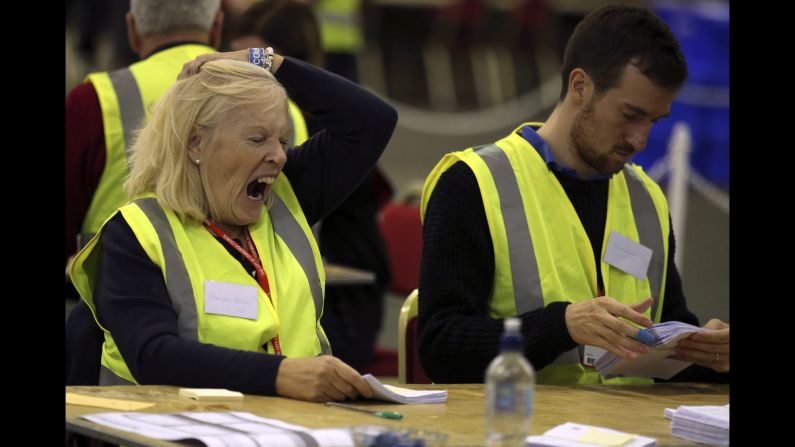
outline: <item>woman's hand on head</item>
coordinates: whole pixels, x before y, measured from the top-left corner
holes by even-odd
[[[226,52],[203,54],[198,56],[194,59],[185,63],[177,79],[182,80],[198,73],[203,64],[211,61],[224,59],[229,60],[236,60],[245,62],[249,62],[249,52],[247,48],[243,50]],[[283,61],[283,57],[274,53],[273,62],[271,68],[271,72],[275,74]]]
[[[203,54],[198,56],[194,59],[185,63],[177,79],[181,80],[196,74],[199,72],[203,64],[211,61],[224,59],[231,60],[236,60],[248,62],[248,50],[239,50],[239,51],[216,53]]]
[[[276,391],[278,395],[302,400],[318,402],[352,400],[362,396],[366,398],[372,397],[372,391],[369,385],[358,372],[334,356],[323,355],[318,357],[306,358],[286,358],[281,362],[276,379]]]

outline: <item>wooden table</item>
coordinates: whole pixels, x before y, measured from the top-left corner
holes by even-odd
[[[193,411],[245,411],[264,417],[279,419],[312,428],[344,427],[369,424],[442,431],[449,434],[447,446],[474,446],[483,444],[484,436],[483,401],[485,387],[481,384],[457,385],[405,385],[417,389],[448,389],[448,401],[444,404],[414,405],[391,405],[379,402],[356,402],[358,406],[399,411],[405,415],[403,421],[393,421],[323,405],[282,398],[247,395],[242,402],[219,402],[201,403],[177,396],[177,387],[161,386],[66,387],[66,391],[99,397],[145,401],[158,404],[142,411],[155,413]],[[683,384],[657,384],[653,385],[597,385],[570,387],[538,385],[535,399],[531,434],[538,434],[567,421],[599,426],[657,438],[659,446],[698,445],[670,435],[670,421],[663,416],[664,408],[675,408],[681,405],[726,405],[729,399],[729,385]],[[66,404],[66,430],[111,442],[123,443],[128,446],[179,446],[184,444],[160,441],[99,425],[79,418],[83,415],[112,410]]]

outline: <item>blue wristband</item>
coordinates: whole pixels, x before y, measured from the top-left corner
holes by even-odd
[[[249,48],[249,62],[262,68],[265,68],[265,62],[264,64],[265,54],[265,50],[262,48]]]
[[[264,49],[262,48],[249,48],[249,62],[262,68],[270,72],[272,67],[273,59],[273,49],[270,47]]]

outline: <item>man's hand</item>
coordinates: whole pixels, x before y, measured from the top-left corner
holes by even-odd
[[[314,402],[339,401],[349,399],[355,399],[361,396],[368,398],[372,397],[372,391],[368,383],[363,379],[359,373],[336,357],[325,355],[311,358],[285,358],[281,363],[277,373],[276,382],[276,393],[282,396]]]
[[[728,372],[730,368],[729,324],[725,323],[718,319],[711,319],[702,327],[711,331],[692,334],[687,338],[680,340],[676,348],[676,359],[690,362],[713,369],[718,372]]]
[[[641,314],[653,303],[650,298],[631,306],[620,303],[611,297],[601,296],[596,298],[567,306],[565,316],[567,328],[572,339],[579,344],[595,346],[606,350],[626,359],[634,359],[639,354],[645,354],[650,351],[646,346],[634,339],[640,329],[620,319],[622,317],[646,327],[652,327],[652,322]]]

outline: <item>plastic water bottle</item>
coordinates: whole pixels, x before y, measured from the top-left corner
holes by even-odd
[[[521,334],[521,320],[517,318],[506,318],[504,322],[505,328],[500,344],[500,353],[490,364],[486,372],[485,426],[487,447],[518,447],[524,445],[524,440],[529,434],[534,393],[535,375],[534,370],[523,354],[523,338]]]

